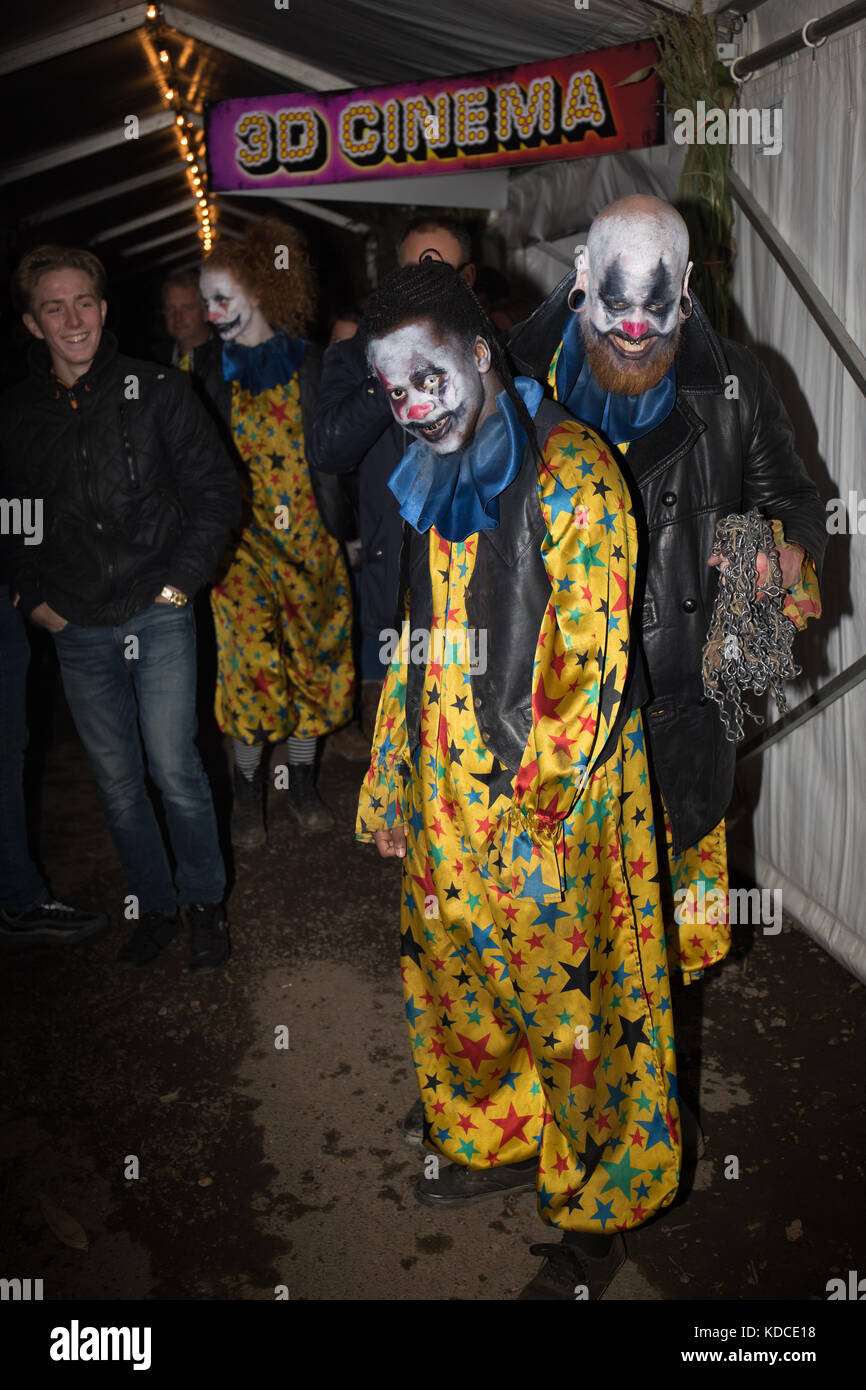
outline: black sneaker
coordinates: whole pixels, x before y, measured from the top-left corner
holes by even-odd
[[[537,1183],[538,1156],[518,1163],[477,1170],[455,1163],[441,1167],[434,1179],[420,1178],[414,1188],[415,1197],[422,1204],[435,1207],[460,1206],[492,1197],[535,1191]]]
[[[620,1233],[612,1236],[609,1250],[603,1256],[591,1255],[579,1246],[580,1237],[564,1237],[559,1244],[536,1243],[530,1247],[530,1254],[546,1257],[540,1270],[518,1296],[518,1301],[563,1300],[574,1302],[576,1298],[594,1300],[600,1298],[626,1259],[625,1241]]]
[[[108,914],[73,908],[53,899],[23,911],[0,909],[0,943],[15,946],[22,946],[33,943],[78,942],[96,934],[108,925]]]
[[[120,949],[115,960],[116,965],[126,968],[141,968],[153,961],[160,953],[178,934],[181,928],[181,919],[177,912],[171,915],[158,910],[150,910],[142,915],[132,935]]]
[[[187,968],[194,973],[204,973],[212,971],[223,965],[228,958],[230,947],[225,911],[221,903],[189,905],[185,910],[190,930],[190,954]]]

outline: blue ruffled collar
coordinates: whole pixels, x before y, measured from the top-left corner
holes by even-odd
[[[251,348],[231,341],[222,344],[222,367],[223,379],[227,381],[236,380],[243,389],[255,394],[281,384],[287,384],[299,369],[304,359],[306,348],[306,342],[299,338],[290,338],[280,331],[264,342]]]
[[[439,456],[421,439],[412,443],[390,477],[388,486],[400,504],[400,515],[422,534],[433,525],[447,541],[462,541],[475,532],[496,528],[499,524],[499,497],[521,470],[527,439],[513,403],[505,391],[496,396],[497,410],[484,424],[464,450]],[[543,396],[543,387],[530,377],[517,377],[514,384],[533,419]]]
[[[673,365],[657,385],[642,393],[630,396],[605,392],[596,381],[586,357],[577,313],[569,313],[555,370],[556,396],[558,401],[578,419],[601,431],[609,440],[616,444],[629,442],[648,433],[668,417],[676,401],[676,377]]]

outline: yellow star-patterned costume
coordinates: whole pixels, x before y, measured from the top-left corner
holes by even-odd
[[[232,552],[228,568],[210,594],[219,654],[215,712],[220,728],[245,744],[277,742],[291,735],[309,739],[344,724],[352,715],[354,680],[351,640],[352,611],[350,582],[339,544],[326,530],[317,507],[305,454],[298,374],[288,382],[254,393],[232,382],[231,431],[247,473],[246,525]]]
[[[673,1200],[679,1181],[681,1150],[669,978],[643,726],[639,710],[630,715],[611,755],[600,766],[597,759],[617,716],[627,666],[637,541],[629,497],[617,464],[598,436],[575,422],[564,422],[546,436],[537,487],[547,533],[540,546],[552,591],[536,644],[532,688],[533,720],[519,770],[505,771],[483,742],[484,712],[474,706],[465,597],[480,542],[478,533],[450,545],[431,527],[428,545],[434,620],[424,682],[420,744],[412,756],[404,717],[410,644],[396,651],[380,702],[372,761],[361,792],[356,835],[369,842],[377,829],[406,825],[402,910],[403,972],[406,1011],[430,1147],[458,1163],[481,1169],[540,1156],[537,1187],[539,1216],[554,1227],[600,1233],[637,1226]],[[501,622],[488,641],[508,641],[508,600],[503,594]],[[448,631],[447,661],[435,639]]]

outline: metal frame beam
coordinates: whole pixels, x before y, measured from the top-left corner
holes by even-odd
[[[156,211],[106,229],[91,237],[89,245],[93,246],[175,215],[179,212],[189,211],[192,205],[191,195],[160,208]]]
[[[361,234],[369,234],[371,228],[366,224],[354,220],[342,214],[323,207],[316,202],[288,197],[275,190],[267,190],[267,195],[274,201],[294,210],[320,219],[347,230]],[[224,193],[214,195],[215,201],[227,211],[247,221],[259,221],[260,217],[236,206],[233,202],[229,201],[230,195]]]
[[[146,174],[136,176],[118,183],[108,184],[79,196],[49,205],[22,218],[22,226],[27,226],[57,218],[79,211],[101,201],[120,197],[171,177],[179,177],[186,167],[186,163],[172,163]]]
[[[120,254],[125,257],[136,255],[149,249],[163,245],[184,236],[197,236],[198,226],[192,228],[188,225],[184,227],[126,248],[121,249]]]
[[[66,26],[46,33],[37,38],[5,49],[0,55],[0,75],[7,75],[26,68],[134,30],[142,26],[146,19],[146,4],[136,4],[119,11],[70,27]]]
[[[165,4],[160,7],[162,17],[167,24],[186,35],[283,78],[299,86],[313,90],[348,90],[352,86],[341,76],[267,45],[214,21],[204,19],[174,4]]]
[[[311,200],[286,197],[274,194],[274,200],[295,211],[306,214],[337,226],[347,231],[358,234],[368,234],[372,231],[369,225],[350,218],[343,214],[321,206],[320,204]]]
[[[189,257],[187,264],[190,268],[201,266],[202,254],[200,247],[197,254],[184,247],[175,250],[153,260],[149,260],[146,266],[136,265],[123,266],[119,273],[125,276],[132,274],[138,276],[154,267],[170,263],[185,256]],[[220,228],[220,235],[236,241],[244,240],[239,233]]]
[[[866,358],[817,286],[805,267],[777,231],[739,176],[731,169],[730,180],[732,195],[761,239],[765,243],[860,390],[866,394]]]
[[[73,162],[121,145],[130,143],[124,137],[122,122],[106,129],[75,141],[45,149],[36,155],[0,166],[0,186],[22,180],[39,173],[48,172],[59,165]],[[139,118],[139,138],[144,138],[175,125],[177,113],[172,108]],[[194,113],[185,113],[185,117],[195,125],[201,125],[201,118]]]
[[[745,744],[737,757],[737,767],[761,753],[795,729],[804,724],[866,679],[866,655],[857,660],[769,727],[756,735]]]

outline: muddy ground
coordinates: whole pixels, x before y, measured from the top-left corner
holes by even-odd
[[[146,971],[116,970],[113,957],[128,926],[119,915],[124,886],[88,767],[45,659],[33,673],[42,697],[33,706],[47,734],[34,770],[41,785],[40,837],[44,861],[59,898],[112,912],[111,930],[74,948],[38,947],[3,954],[0,1145],[3,1203],[0,1231],[5,1274],[44,1279],[44,1299],[273,1299],[279,1285],[295,1300],[510,1300],[538,1268],[528,1246],[545,1236],[530,1194],[481,1202],[455,1214],[430,1211],[412,1197],[424,1153],[403,1146],[398,1123],[416,1096],[404,1022],[398,961],[398,871],[352,839],[356,797],[363,766],[328,754],[321,769],[321,790],[339,819],[331,836],[301,839],[276,791],[271,793],[269,847],[234,859],[230,915],[234,950],[227,970],[197,979],[185,971],[185,940],[179,939]],[[681,1086],[703,1124],[707,1149],[670,1211],[628,1237],[629,1261],[608,1289],[607,1300],[826,1300],[827,1280],[865,1266],[862,1053],[866,1030],[863,987],[787,919],[779,937],[740,931],[730,960],[675,1000]],[[223,819],[229,790],[222,748],[206,721],[203,740]],[[279,1027],[289,1028],[289,1048],[274,1047]]]

